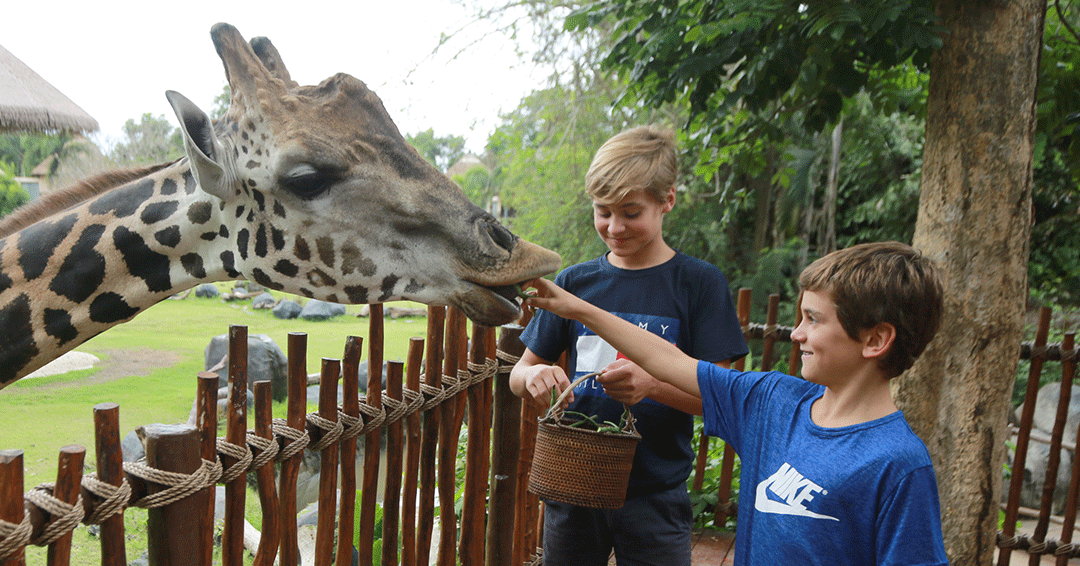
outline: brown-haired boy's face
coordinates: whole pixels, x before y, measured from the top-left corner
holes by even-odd
[[[663,215],[672,210],[674,203],[674,190],[671,191],[671,198],[661,203],[643,191],[637,190],[629,193],[617,203],[604,203],[593,200],[593,211],[594,227],[614,257],[609,257],[609,261],[620,267],[631,267],[646,261],[660,248],[666,249],[662,236]]]
[[[866,360],[863,356],[863,346],[861,342],[850,338],[837,317],[835,304],[828,293],[816,291],[804,291],[801,306],[803,318],[791,335],[791,339],[800,345],[803,378],[814,383],[831,387],[841,384],[866,365]]]

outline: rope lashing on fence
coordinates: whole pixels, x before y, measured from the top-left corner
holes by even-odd
[[[496,359],[488,359],[483,363],[468,362],[468,370],[460,370],[454,375],[443,375],[442,388],[422,384],[419,391],[403,388],[404,401],[383,396],[379,407],[369,405],[365,396],[360,397],[362,418],[352,417],[339,410],[339,421],[330,421],[313,412],[306,415],[307,422],[325,433],[319,441],[313,444],[307,432],[289,427],[284,419],[272,419],[272,439],[262,438],[249,431],[246,437],[246,446],[238,446],[220,438],[216,439],[217,459],[204,461],[192,474],[161,471],[147,466],[144,460],[123,463],[123,469],[129,475],[167,488],[139,499],[132,505],[146,509],[166,506],[219,483],[230,483],[246,473],[260,468],[272,462],[291,458],[305,449],[320,451],[336,443],[369,433],[421,411],[425,411],[471,387],[495,376],[508,374],[519,358],[499,350]],[[28,510],[22,522],[16,524],[0,520],[0,561],[29,544],[46,546],[73,530],[79,523],[98,524],[125,510],[131,497],[132,489],[126,478],[117,486],[100,481],[94,472],[83,476],[81,486],[91,497],[80,495],[76,504],[68,504],[52,497],[52,484],[43,484],[23,495],[27,502],[58,518],[32,541],[33,527]],[[223,454],[237,461],[227,469],[223,469],[220,458]]]
[[[304,431],[298,430],[288,426],[287,421],[281,418],[276,418],[272,420],[271,426],[274,438],[279,442],[279,451],[276,457],[276,461],[280,461],[287,460],[300,453],[306,448],[309,443],[309,437]]]
[[[53,496],[55,483],[42,483],[25,494],[24,499],[32,505],[53,516],[55,520],[46,527],[39,536],[32,538],[29,542],[37,546],[48,546],[72,530],[81,523],[84,516],[83,502],[81,492],[74,504],[62,501]]]
[[[232,465],[222,471],[219,479],[220,483],[227,484],[233,481],[246,473],[249,469],[253,460],[253,456],[250,450],[245,446],[241,446],[228,442],[224,438],[216,438],[216,450],[219,462],[222,455],[230,456],[236,460]]]
[[[30,519],[29,509],[26,509],[22,521],[18,523],[12,523],[4,520],[0,520],[0,560],[6,559],[17,551],[29,544],[32,533],[32,525]]]
[[[220,463],[203,459],[199,468],[191,474],[164,471],[152,468],[145,464],[145,459],[141,459],[135,462],[124,462],[123,468],[126,473],[146,481],[170,487],[162,491],[142,497],[133,504],[138,507],[147,509],[161,507],[178,501],[200,490],[214,485],[221,476]]]
[[[313,451],[320,452],[331,446],[336,444],[340,441],[344,429],[343,424],[339,421],[332,421],[321,416],[316,413],[308,413],[306,417],[308,423],[323,431],[323,436],[315,443],[311,445],[309,449]]]
[[[997,538],[997,547],[1022,550],[1031,555],[1045,555],[1066,556],[1071,559],[1080,557],[1080,545],[1073,543],[1064,544],[1052,539],[1040,542],[1025,534],[1019,534],[1005,539],[1002,533],[998,531]]]
[[[93,498],[89,498],[91,511],[83,519],[83,524],[94,525],[100,525],[113,516],[123,512],[131,495],[131,487],[125,477],[119,487],[99,480],[95,471],[82,476],[81,486],[84,490],[99,499],[95,504]],[[88,500],[84,496],[84,501]]]

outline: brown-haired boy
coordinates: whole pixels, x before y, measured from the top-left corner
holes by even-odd
[[[652,375],[702,399],[707,433],[727,440],[741,456],[742,469],[735,564],[946,565],[936,481],[926,446],[916,437],[891,399],[888,384],[919,356],[939,328],[943,301],[941,281],[932,263],[906,244],[888,242],[859,245],[835,252],[813,263],[800,275],[802,320],[790,337],[801,346],[803,380],[775,372],[737,372],[697,361],[664,342],[544,281],[533,282],[539,293],[528,304],[583,323]]]

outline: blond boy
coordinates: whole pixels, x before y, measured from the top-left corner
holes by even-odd
[[[596,416],[603,420],[618,421],[625,403],[633,413],[643,440],[638,444],[625,505],[617,510],[595,510],[550,501],[545,505],[544,565],[605,566],[613,550],[619,565],[689,566],[692,514],[686,483],[693,464],[692,436],[693,414],[701,414],[701,399],[654,378],[582,325],[540,311],[522,336],[527,349],[511,373],[510,382],[515,394],[547,406],[552,391],[561,392],[571,384],[567,374],[553,363],[568,351],[570,376],[579,376],[606,368],[603,378],[587,380],[572,392],[570,410]],[[715,363],[745,356],[746,350],[726,280],[718,268],[672,249],[663,239],[663,218],[675,207],[677,166],[674,137],[669,130],[644,125],[614,136],[597,151],[586,178],[586,190],[592,200],[594,228],[610,250],[599,258],[567,268],[557,276],[556,283],[605,310],[613,312],[687,354]]]

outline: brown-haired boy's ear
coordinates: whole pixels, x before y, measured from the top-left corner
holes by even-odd
[[[662,209],[665,214],[672,211],[675,205],[676,199],[676,186],[672,185],[666,194],[666,197]]]
[[[863,350],[863,356],[868,359],[879,358],[887,353],[896,338],[896,328],[890,323],[882,322],[870,329],[863,332],[862,338]]]

